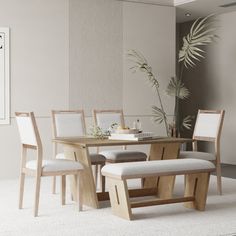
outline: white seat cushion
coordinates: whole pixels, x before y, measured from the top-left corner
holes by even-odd
[[[99,153],[106,157],[107,160],[110,160],[115,162],[128,161],[136,160],[139,161],[145,161],[147,159],[147,155],[145,153],[137,151],[125,150],[106,150]]]
[[[66,160],[43,160],[42,165],[42,171],[45,172],[55,172],[59,171],[80,170],[84,169],[82,164],[78,162],[74,161]],[[31,160],[33,161],[28,161],[26,164],[26,168],[33,170],[36,170],[37,168],[37,161],[35,160]]]
[[[216,160],[216,158],[214,154],[210,153],[203,152],[191,151],[182,151],[181,153],[180,151],[179,158],[188,158],[201,159],[211,161]]]
[[[173,159],[171,160],[159,160],[155,161],[137,162],[120,163],[112,164],[107,165],[102,168],[102,175],[109,176],[116,178],[123,179],[127,178],[128,179],[142,177],[152,176],[169,175],[173,174],[174,175],[181,174],[184,172],[190,172],[195,173],[203,171],[215,171],[215,165],[211,162],[205,160],[193,159]]]
[[[105,163],[106,158],[104,158],[106,157],[100,154],[90,154],[91,164],[100,163],[104,162]],[[65,159],[64,153],[59,153],[56,155],[56,159]]]

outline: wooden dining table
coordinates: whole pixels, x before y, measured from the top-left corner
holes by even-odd
[[[179,153],[181,144],[192,141],[191,139],[181,138],[177,138],[157,137],[155,138],[137,141],[117,140],[110,140],[106,138],[102,139],[87,137],[74,137],[72,138],[68,137],[66,138],[59,138],[53,139],[53,142],[63,145],[64,149],[65,158],[78,161],[83,164],[84,168],[82,176],[83,204],[93,208],[99,208],[99,201],[109,200],[109,196],[108,192],[96,192],[96,186],[94,181],[91,163],[89,156],[89,148],[96,147],[123,146],[138,145],[149,145],[150,149],[147,161],[159,160],[174,159],[178,158]],[[131,197],[145,196],[150,195],[159,195],[160,198],[169,198],[172,194],[173,188],[174,186],[175,176],[164,176],[159,178],[155,177],[147,178],[143,181],[143,187],[140,189],[132,189],[128,191]],[[74,199],[76,199],[76,188],[75,190],[76,182],[75,184],[76,179],[72,177],[71,182],[72,194]]]

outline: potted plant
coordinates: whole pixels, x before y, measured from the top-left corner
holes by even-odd
[[[167,115],[164,108],[160,91],[160,85],[158,80],[152,72],[152,68],[149,64],[146,58],[139,52],[135,50],[128,50],[128,58],[132,61],[133,65],[130,69],[134,72],[140,71],[145,73],[151,85],[155,90],[157,94],[158,106],[152,105],[153,120],[158,123],[164,123],[165,128],[167,136],[174,136],[179,137],[182,128],[189,129],[191,128],[192,116],[186,116],[181,121],[179,111],[179,106],[180,100],[186,99],[190,96],[190,92],[185,86],[183,82],[183,75],[184,71],[190,67],[196,66],[196,62],[201,60],[204,56],[205,52],[205,47],[213,42],[217,37],[215,33],[215,19],[214,15],[210,15],[202,19],[200,18],[195,20],[190,29],[189,33],[183,37],[183,43],[182,47],[179,52],[179,75],[171,78],[169,83],[166,89],[166,93],[170,96],[174,97],[175,101],[173,116],[173,121],[168,124]]]

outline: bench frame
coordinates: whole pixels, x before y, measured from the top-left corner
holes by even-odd
[[[133,217],[131,209],[133,208],[150,206],[154,205],[158,205],[176,203],[184,202],[184,206],[188,208],[192,208],[200,211],[204,211],[206,203],[210,176],[210,172],[214,171],[214,169],[209,169],[207,170],[203,170],[179,172],[166,173],[162,174],[152,175],[152,177],[158,178],[158,187],[156,193],[157,197],[153,199],[144,200],[138,201],[131,201],[127,184],[127,179],[141,178],[150,177],[150,175],[146,176],[145,175],[129,176],[123,176],[120,178],[116,176],[110,175],[106,175],[107,186],[108,186],[111,205],[112,210],[113,214],[120,217],[132,221]],[[165,193],[167,192],[169,193],[170,186],[166,185],[170,177],[173,177],[173,175],[185,175],[185,189],[183,197],[173,198]]]

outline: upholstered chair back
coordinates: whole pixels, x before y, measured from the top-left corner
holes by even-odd
[[[99,126],[103,131],[107,131],[111,126],[111,125],[115,123],[118,125],[123,126],[121,127],[125,126],[124,121],[123,111],[121,110],[94,110],[94,116],[95,124]]]
[[[75,110],[73,111],[52,111],[53,127],[54,132],[53,133],[55,138],[58,137],[75,137],[82,136],[86,134],[85,126],[84,113],[82,110]]]
[[[19,132],[21,143],[24,145],[34,146],[36,147],[40,145],[41,145],[41,140],[38,131],[35,119],[34,114],[33,112],[17,112],[15,113],[16,117],[16,120]]]
[[[220,135],[222,127],[224,115],[224,111],[223,110],[217,111],[211,111],[203,110],[199,110],[195,126],[194,131],[193,138],[197,140],[210,141],[215,141]]]

